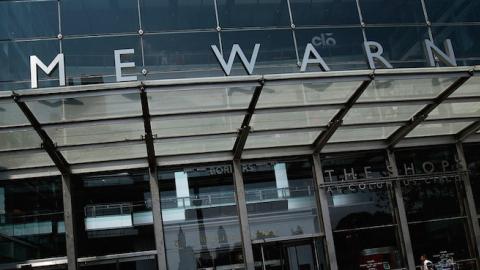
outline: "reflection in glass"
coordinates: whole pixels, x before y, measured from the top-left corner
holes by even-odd
[[[21,262],[27,260],[63,256],[66,256],[65,245],[65,231],[63,219],[63,213],[62,190],[60,178],[41,178],[18,181],[0,181],[0,263],[17,262]]]
[[[85,176],[75,185],[77,196],[73,199],[76,213],[77,237],[79,245],[78,249],[80,256],[92,256],[150,250],[154,250],[153,220],[151,206],[151,199],[147,175],[142,172],[120,172],[113,174]]]
[[[464,26],[440,26],[432,27],[432,30],[435,43],[443,50],[443,45],[444,40],[449,39],[452,41],[452,45],[454,50],[457,63],[458,66],[478,65],[480,56],[480,45],[477,41],[475,37],[480,35],[480,25],[466,25]],[[474,1],[480,3],[479,0]]]
[[[432,22],[480,22],[480,15],[476,11],[480,9],[480,1],[476,0],[458,0],[454,1],[446,0],[425,0],[427,11],[429,18]]]
[[[139,30],[138,20],[138,4],[136,0],[103,1],[91,0],[84,0],[80,1],[72,0],[64,0],[61,2],[62,22],[62,30],[64,34],[69,35],[94,34],[121,33],[135,33]]]
[[[289,30],[244,30],[242,31],[225,31],[221,33],[223,52],[226,59],[229,56],[233,45],[238,44],[242,49],[247,59],[250,60],[252,55],[255,44],[261,44],[253,73],[258,74],[283,73],[298,72],[297,60],[292,32]],[[231,75],[246,75],[245,69],[237,57],[232,69]],[[253,10],[248,11],[252,12]]]
[[[241,246],[240,228],[238,220],[232,173],[232,167],[229,163],[202,167],[173,169],[160,171],[158,177],[159,184],[168,268],[172,270],[193,270],[201,268],[217,267],[231,269],[243,266],[243,254]]]
[[[341,1],[331,0],[326,1],[324,0],[290,0],[294,24],[298,26],[334,25],[345,24],[359,24],[359,18],[356,3],[354,0],[345,0]]]
[[[331,70],[344,70],[367,69],[366,59],[361,45],[364,41],[361,29],[358,27],[353,28],[344,28],[300,29],[295,31],[298,45],[298,52],[301,61],[304,56],[306,45],[311,43],[324,60]],[[308,71],[321,71],[319,65],[315,64],[309,64],[307,68]],[[335,16],[339,14],[331,14]]]
[[[372,40],[378,42],[383,46],[384,50],[383,56],[396,68],[402,68],[423,67],[427,66],[424,54],[423,43],[425,39],[429,39],[427,27],[367,27],[366,32],[367,40]]]
[[[389,1],[387,0],[360,0],[359,2],[363,16],[364,22],[368,24],[397,23],[425,23],[426,21],[423,11],[421,1],[415,0]]]
[[[315,199],[316,194],[312,173],[312,166],[310,162],[305,160],[283,162],[278,161],[262,161],[242,164],[242,169],[244,177],[245,193],[250,227],[250,231],[252,240],[278,238],[278,237],[314,235],[319,233],[318,220]]]
[[[443,135],[450,135],[458,133],[473,122],[456,122],[454,123],[425,123],[419,125],[406,136],[407,138],[412,137],[434,136]]]
[[[217,0],[220,27],[225,28],[257,27],[279,26],[290,26],[290,20],[287,0],[279,0],[267,1],[263,0],[259,1],[237,0],[238,1],[230,0]]]

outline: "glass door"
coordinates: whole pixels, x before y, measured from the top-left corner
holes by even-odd
[[[270,242],[257,244],[253,247],[255,262],[255,270],[322,270],[325,268],[325,264],[323,254],[323,247],[317,239],[306,239],[308,240],[285,241]]]

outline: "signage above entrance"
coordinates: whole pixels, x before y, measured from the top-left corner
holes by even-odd
[[[225,60],[222,53],[216,45],[211,45],[213,52],[226,76],[230,76],[237,55],[248,75],[253,74],[261,45],[257,43],[254,46],[252,54],[249,61],[244,53],[242,49],[238,44],[234,44],[231,50],[228,60]],[[59,82],[60,86],[66,86],[65,71],[65,63],[64,54],[58,54],[48,66],[41,61],[38,57],[34,55],[30,56],[31,82],[31,88],[38,88],[38,67],[49,76],[58,66],[59,74]],[[447,39],[443,42],[445,51],[443,51],[431,41],[427,39],[423,41],[426,54],[426,59],[429,66],[436,67],[437,61],[449,66],[457,66],[451,40]],[[367,59],[369,68],[373,69],[377,69],[377,65],[383,68],[394,68],[383,55],[384,49],[380,43],[373,41],[367,41],[362,45]],[[122,62],[120,58],[124,55],[131,55],[135,53],[134,49],[123,49],[114,51],[116,82],[134,81],[138,80],[137,76],[126,76],[121,72],[125,68],[131,68],[135,67],[135,62]],[[329,67],[322,57],[312,44],[308,43],[306,46],[304,55],[300,65],[300,72],[306,72],[308,64],[317,64],[322,71],[330,71]],[[141,72],[147,74],[146,69]]]

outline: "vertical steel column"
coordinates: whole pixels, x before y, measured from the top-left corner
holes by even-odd
[[[72,199],[72,178],[70,174],[62,174],[62,192],[63,196],[64,218],[65,230],[66,246],[67,260],[68,270],[77,270],[77,256],[76,249],[75,230]]]
[[[321,165],[320,156],[317,154],[313,154],[313,164],[315,183],[318,191],[317,202],[317,214],[319,217],[319,224],[323,226],[325,237],[327,252],[327,257],[329,268],[331,270],[338,270],[338,265],[336,257],[334,241],[333,236],[333,231],[331,225],[330,215],[329,212],[327,195],[326,190],[321,187],[325,182]]]
[[[157,252],[158,270],[167,270],[167,261],[165,246],[163,226],[163,219],[161,209],[160,197],[159,186],[157,179],[157,166],[149,169],[149,175],[150,189],[152,204],[152,208],[154,227],[155,243]]]
[[[157,164],[152,131],[148,99],[148,97],[143,85],[140,89],[140,95],[142,110],[142,114],[144,122],[145,138],[149,169],[149,180],[151,197],[152,207],[153,221],[155,242],[157,254],[157,265],[159,270],[167,270],[166,254],[164,237],[163,222],[161,206],[159,186],[157,178]]]
[[[402,247],[405,258],[406,258],[407,268],[411,270],[415,270],[415,258],[414,260],[412,245],[408,225],[407,217],[402,194],[401,184],[398,180],[393,183],[394,187],[394,192],[396,208],[396,213],[399,231],[401,236],[400,238],[402,242]],[[388,160],[388,164],[390,167],[393,177],[398,177],[399,174],[394,153],[390,150],[387,150]]]
[[[246,270],[254,270],[254,259],[251,238],[248,220],[247,206],[246,203],[244,186],[240,160],[236,159],[233,162],[233,174],[234,178],[235,192],[237,203],[237,208],[239,217],[244,256],[245,260]]]
[[[467,213],[469,225],[473,233],[473,236],[476,247],[476,254],[475,254],[477,266],[480,264],[479,260],[480,256],[480,228],[478,218],[478,214],[476,210],[475,201],[473,196],[473,192],[470,179],[468,172],[467,173],[464,180],[464,185],[467,207]],[[468,170],[466,158],[465,158],[463,146],[461,142],[456,143],[457,156],[459,164],[462,170],[466,171]]]

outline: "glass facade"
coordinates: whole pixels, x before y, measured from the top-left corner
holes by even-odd
[[[0,269],[56,269],[269,270],[429,270],[422,257],[432,261],[436,270],[480,270],[480,143],[480,96],[479,92],[480,32],[480,0],[256,0],[96,0],[0,0]],[[48,64],[61,52],[65,57],[66,87],[58,88],[60,70],[55,68],[49,76],[39,71],[39,89],[31,89],[30,56],[35,55]],[[434,42],[441,50],[445,39],[452,40],[458,66],[430,68],[423,46],[426,39]],[[226,59],[238,44],[249,60],[257,44],[261,44],[253,74],[244,77],[247,67],[237,58],[233,64],[228,78],[210,46],[215,45]],[[383,44],[383,55],[396,69],[370,70],[362,44],[367,40]],[[123,76],[139,76],[137,81],[117,83],[114,53],[118,49],[133,49],[135,54],[122,56],[122,62],[135,62],[135,67],[122,68]],[[308,43],[320,53],[332,72],[319,73],[318,63],[299,71]]]
[[[474,65],[480,62],[480,45],[476,38],[479,32],[480,17],[474,12],[479,5],[478,0],[457,0],[453,1],[421,0],[386,1],[376,0],[347,0],[335,1],[312,0],[239,1],[227,0],[183,1],[123,0],[109,2],[64,0],[24,1],[2,0],[0,4],[0,63],[0,90],[29,89],[29,55],[36,55],[45,62],[50,62],[57,53],[64,53],[68,86],[111,82],[115,81],[113,50],[132,48],[136,53],[129,60],[135,62],[136,68],[125,69],[127,73],[134,74],[142,80],[219,76],[223,74],[210,46],[215,45],[225,54],[229,53],[233,44],[239,44],[247,55],[251,54],[255,43],[261,43],[261,49],[255,70],[255,74],[298,72],[298,64],[302,59],[306,44],[311,43],[324,58],[332,70],[350,70],[367,68],[362,46],[364,41],[377,41],[383,45],[385,58],[398,68],[427,66],[422,46],[424,38],[440,44],[447,38],[452,40],[459,65]],[[58,86],[57,73],[50,76],[41,75],[39,87]],[[232,74],[244,74],[243,68],[235,63]],[[317,71],[319,67],[308,67]]]

